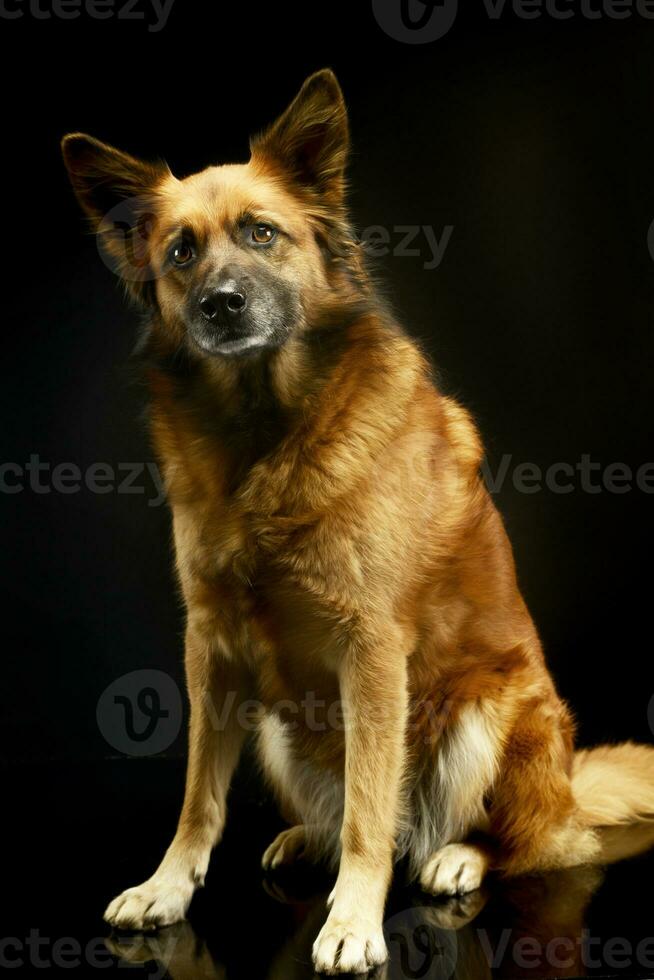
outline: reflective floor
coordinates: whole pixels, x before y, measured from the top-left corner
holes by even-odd
[[[112,935],[100,916],[112,895],[150,875],[173,833],[183,785],[182,760],[120,760],[72,765],[34,764],[5,771],[5,785],[11,788],[3,872],[0,969],[65,971],[69,975],[191,978],[297,980],[313,977],[310,948],[323,920],[330,879],[321,871],[304,865],[266,879],[259,870],[260,855],[282,824],[273,806],[246,764],[232,792],[229,829],[213,860],[205,889],[197,894],[186,922],[151,935]],[[585,868],[503,884],[491,880],[485,890],[462,899],[436,902],[403,883],[401,867],[388,902],[386,925],[390,962],[373,976],[387,980],[495,978],[654,977],[654,918],[650,890],[654,874],[654,826],[611,834],[604,842],[613,855],[630,855],[607,869]]]

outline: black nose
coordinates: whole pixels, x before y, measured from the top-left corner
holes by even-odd
[[[244,289],[233,283],[229,283],[205,292],[199,303],[200,310],[204,318],[210,321],[214,320],[222,313],[232,316],[236,316],[244,310],[247,304],[247,298]]]

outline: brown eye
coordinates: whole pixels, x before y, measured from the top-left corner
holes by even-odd
[[[261,245],[268,244],[276,237],[276,230],[265,224],[259,224],[254,226],[253,227],[251,233],[252,240],[257,244]]]
[[[171,256],[173,263],[177,265],[184,265],[191,261],[194,256],[193,250],[189,244],[185,242],[180,242],[172,249]]]

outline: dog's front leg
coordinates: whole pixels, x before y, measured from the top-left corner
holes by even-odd
[[[212,849],[221,837],[226,817],[226,796],[246,732],[238,721],[237,709],[249,692],[247,678],[242,668],[209,649],[206,641],[188,630],[186,646],[186,670],[190,707],[189,750],[184,803],[175,836],[160,865],[152,877],[139,886],[128,889],[111,902],[105,913],[105,920],[119,928],[144,930],[169,925],[184,918],[195,889],[203,884]]]
[[[382,928],[384,907],[391,876],[401,793],[408,702],[406,661],[400,643],[389,643],[391,630],[381,641],[350,649],[340,671],[340,682],[344,713],[346,750],[344,815],[341,835],[342,853],[336,885],[330,897],[331,911],[314,945],[313,956],[317,971],[327,973],[363,973],[386,960],[387,954]]]

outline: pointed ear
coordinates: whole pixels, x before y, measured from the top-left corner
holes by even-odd
[[[148,244],[156,216],[154,209],[156,189],[171,173],[163,163],[145,163],[92,137],[81,133],[73,133],[64,137],[61,144],[64,161],[76,196],[83,210],[88,217],[113,271],[121,276],[129,290],[137,299],[147,302],[152,291]]]
[[[251,140],[252,160],[289,177],[301,187],[314,191],[334,205],[342,204],[345,188],[344,174],[349,146],[349,137],[347,113],[341,89],[332,70],[324,69],[309,77],[292,103],[280,117],[263,133]]]

